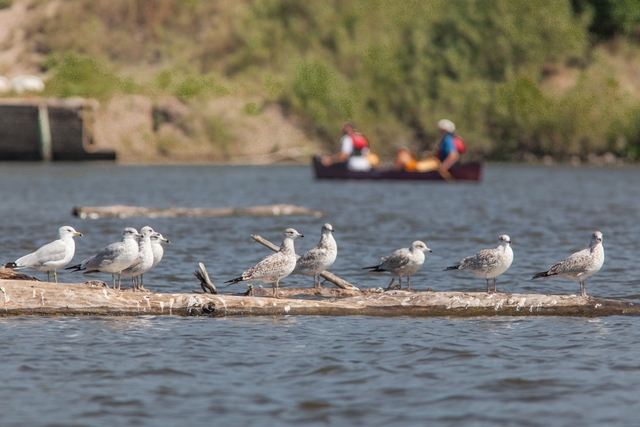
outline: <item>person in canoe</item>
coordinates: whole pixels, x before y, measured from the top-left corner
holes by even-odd
[[[415,154],[411,149],[404,145],[396,146],[396,157],[394,163],[394,170],[398,171],[402,170],[410,172],[414,172],[418,170],[418,160]]]
[[[396,149],[396,157],[394,169],[399,170],[423,172],[437,170],[446,179],[452,179],[449,169],[457,163],[460,158],[460,154],[464,153],[466,149],[462,140],[459,136],[455,134],[455,125],[451,120],[443,119],[438,122],[438,130],[441,136],[435,155],[429,152],[425,152],[425,156],[418,160],[411,150],[403,146]]]
[[[339,152],[330,156],[322,156],[321,161],[322,165],[327,166],[339,164],[345,165],[349,170],[356,171],[369,171],[372,166],[368,157],[370,150],[369,142],[364,135],[357,133],[354,126],[351,122],[345,122],[342,128],[343,135],[341,141],[341,147]]]
[[[438,122],[438,130],[442,138],[438,146],[436,156],[440,162],[438,170],[441,174],[448,173],[448,170],[458,162],[462,150],[459,145],[462,140],[460,137],[455,134],[456,128],[454,123],[447,119],[443,119]]]

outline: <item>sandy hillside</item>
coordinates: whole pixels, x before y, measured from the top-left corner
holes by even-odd
[[[117,96],[107,101],[92,103],[96,108],[92,125],[96,149],[107,148],[115,149],[120,162],[131,163],[144,162],[211,162],[268,163],[280,161],[307,161],[312,154],[318,151],[320,143],[309,138],[297,124],[295,118],[286,117],[277,105],[266,103],[262,100],[235,96],[185,102],[172,97],[153,99],[141,96]],[[42,55],[37,53],[35,44],[29,39],[27,30],[35,13],[53,13],[60,0],[51,1],[35,9],[29,0],[15,0],[10,8],[0,9],[0,75],[9,78],[27,74],[40,76],[46,83],[47,76],[41,69]],[[255,107],[247,113],[247,104]]]

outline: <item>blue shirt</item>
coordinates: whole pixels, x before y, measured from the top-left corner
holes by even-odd
[[[447,133],[442,139],[439,145],[439,160],[444,161],[452,151],[457,151],[453,138],[453,134]]]

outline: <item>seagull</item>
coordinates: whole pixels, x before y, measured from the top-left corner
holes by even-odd
[[[98,272],[112,273],[112,279],[115,290],[115,276],[117,273],[118,279],[118,289],[120,288],[121,276],[121,272],[130,266],[138,258],[138,244],[135,239],[144,237],[134,228],[128,227],[123,230],[123,237],[121,241],[109,245],[103,249],[97,254],[90,258],[86,259],[80,264],[69,267],[65,269],[76,271],[83,271],[84,274]]]
[[[151,269],[158,265],[158,263],[162,260],[164,251],[162,246],[162,242],[169,243],[171,242],[167,239],[160,233],[156,232],[157,233],[152,234],[150,238],[151,242],[151,246],[154,259]]]
[[[403,248],[395,250],[391,255],[381,258],[382,261],[379,265],[362,268],[369,269],[373,272],[389,272],[394,276],[399,276],[400,289],[402,289],[402,276],[407,276],[407,290],[410,290],[410,275],[415,273],[421,267],[425,260],[425,252],[433,252],[428,248],[424,242],[418,240],[413,242],[411,248]],[[393,285],[395,278],[394,277],[388,287],[389,289]]]
[[[595,231],[592,235],[589,247],[573,254],[561,262],[553,265],[546,271],[535,274],[532,279],[543,278],[557,276],[580,281],[580,295],[586,297],[585,279],[597,273],[601,268],[604,262],[605,257],[602,242],[603,236],[601,232]]]
[[[151,266],[148,271],[152,269],[159,264],[160,261],[162,260],[164,251],[162,246],[162,242],[169,243],[171,242],[168,239],[164,238],[161,233],[155,232],[150,237],[151,249],[153,256],[153,262]],[[140,288],[144,290],[143,281],[143,274],[140,274],[139,279],[139,284]]]
[[[512,263],[513,259],[513,252],[510,246],[511,240],[509,236],[504,234],[497,237],[501,245],[494,249],[486,249],[482,250],[475,255],[464,258],[457,266],[446,267],[445,271],[454,270],[467,270],[479,277],[485,278],[487,282],[487,293],[490,293],[489,282],[490,277],[494,279],[494,288],[493,293],[497,292],[496,286],[496,277],[506,272]]]
[[[264,258],[255,266],[243,272],[241,276],[226,282],[230,285],[241,282],[256,280],[265,283],[272,283],[274,297],[278,299],[278,292],[279,280],[291,274],[296,265],[296,256],[294,246],[294,239],[298,237],[305,237],[292,228],[288,228],[283,232],[284,238],[279,250],[275,253]]]
[[[141,283],[139,284],[138,278],[144,273],[150,270],[153,265],[154,258],[151,246],[151,236],[156,232],[149,226],[145,226],[140,231],[143,237],[139,242],[139,250],[137,259],[126,269],[121,272],[121,276],[132,277],[132,286],[134,291],[139,290],[145,290]]]
[[[83,236],[83,234],[76,231],[72,226],[63,226],[58,229],[59,239],[49,243],[41,247],[36,251],[22,257],[11,263],[6,264],[4,268],[19,269],[26,268],[41,271],[46,271],[48,280],[50,283],[50,271],[53,271],[54,281],[58,284],[57,275],[57,269],[64,267],[71,261],[75,253],[75,245],[74,236]]]
[[[314,275],[314,288],[321,288],[320,279],[319,275],[333,265],[337,256],[337,246],[332,234],[334,230],[331,224],[327,223],[322,226],[320,240],[317,246],[313,248],[298,258],[295,268],[292,274],[300,274],[308,276]]]

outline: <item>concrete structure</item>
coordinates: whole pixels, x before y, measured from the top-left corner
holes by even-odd
[[[91,101],[80,99],[55,99],[28,98],[24,99],[0,99],[0,161],[73,161],[96,160],[116,160],[116,151],[98,151],[94,149],[93,122],[93,112],[96,107]]]

